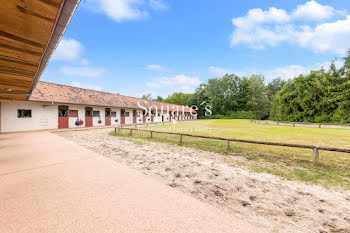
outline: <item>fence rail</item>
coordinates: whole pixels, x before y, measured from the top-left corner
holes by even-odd
[[[201,135],[187,134],[183,133],[169,132],[149,130],[145,130],[137,128],[124,128],[121,126],[117,127],[115,127],[115,133],[119,130],[130,130],[130,135],[132,135],[132,131],[149,132],[151,138],[153,137],[153,133],[163,134],[176,135],[180,136],[179,141],[182,145],[183,140],[183,136],[190,137],[210,139],[217,140],[226,141],[227,143],[227,149],[229,150],[230,146],[230,142],[240,142],[244,143],[257,144],[274,146],[289,147],[307,149],[312,149],[313,151],[313,164],[316,165],[318,161],[319,154],[319,150],[346,153],[350,153],[350,149],[327,147],[311,145],[299,144],[286,143],[272,142],[260,141],[252,140],[238,139],[218,137],[207,136]],[[134,125],[135,127],[138,125]]]
[[[315,127],[322,128],[337,128],[350,129],[350,124],[342,123],[320,123],[302,122],[295,122],[279,121],[261,120],[251,120],[252,122],[262,124],[282,125],[297,126]]]

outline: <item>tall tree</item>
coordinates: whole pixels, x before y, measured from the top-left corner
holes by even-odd
[[[158,96],[153,100],[161,102],[163,101],[163,97],[159,96]]]
[[[163,103],[164,102],[172,104],[184,105],[184,106],[188,105],[188,101],[192,96],[194,94],[185,94],[181,92],[176,92],[178,93],[173,93],[172,95],[167,97],[168,98],[163,99]]]
[[[146,93],[148,94],[143,94],[141,98],[144,100],[152,100],[152,94],[150,93]]]
[[[247,110],[249,110],[253,111],[258,118],[263,119],[268,117],[269,111],[269,100],[267,94],[267,89],[265,85],[263,76],[257,75],[253,75],[250,77],[249,90],[249,94],[250,94],[249,98],[247,102]]]

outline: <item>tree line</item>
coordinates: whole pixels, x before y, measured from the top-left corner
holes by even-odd
[[[339,69],[332,63],[328,69],[321,68],[320,70],[312,71],[307,75],[300,75],[292,79],[286,80],[281,77],[266,83],[263,76],[254,74],[248,77],[244,76],[240,77],[234,74],[227,74],[220,78],[212,78],[198,87],[193,94],[175,93],[164,99],[158,96],[155,100],[162,101],[167,103],[185,105],[190,106],[194,105],[198,106],[198,117],[223,118],[266,119],[285,121],[302,122],[331,122],[350,123],[350,49],[344,60],[344,65]],[[205,106],[210,104],[213,114],[210,116],[205,116]]]

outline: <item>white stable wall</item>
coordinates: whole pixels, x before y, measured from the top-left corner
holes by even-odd
[[[65,105],[69,107],[69,110],[78,110],[78,117],[69,117],[69,128],[78,128],[85,127],[85,106],[75,105]],[[82,120],[84,123],[81,125],[78,126],[74,123],[78,120]],[[56,109],[58,112],[58,105],[55,106],[57,106]]]
[[[1,104],[1,132],[9,132],[20,131],[35,130],[54,129],[58,128],[58,105],[54,105],[39,103],[24,101],[0,100]],[[17,118],[17,109],[32,109],[32,118]]]
[[[69,128],[81,128],[85,126],[85,107],[92,107],[94,111],[100,111],[100,117],[93,117],[93,126],[105,126],[105,107],[88,106],[69,104],[45,103],[26,101],[22,101],[0,100],[1,103],[0,108],[0,126],[1,132],[9,132],[33,130],[56,129],[58,128],[58,105],[65,105],[69,107],[69,110],[78,110],[78,117],[69,117]],[[119,108],[111,108],[111,111],[116,112],[116,117],[111,117],[111,125],[119,125],[121,117],[120,115],[121,109]],[[17,113],[18,109],[28,109],[32,110],[32,118],[18,118]],[[129,117],[125,117],[125,124],[133,124],[133,109],[125,109],[126,112],[129,112]],[[142,110],[138,110],[137,123],[143,123]],[[154,122],[161,122],[162,118],[158,114],[154,118]],[[78,120],[83,120],[84,124],[76,127],[75,122]],[[171,117],[164,111],[164,121]],[[146,116],[146,123],[150,123],[152,118]],[[101,123],[97,123],[100,119]]]

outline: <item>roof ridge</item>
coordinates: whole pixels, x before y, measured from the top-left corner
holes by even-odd
[[[108,94],[121,96],[124,97],[131,98],[139,100],[150,101],[148,102],[153,102],[161,104],[165,104],[177,106],[183,107],[182,106],[186,107],[190,107],[189,106],[174,104],[163,102],[158,101],[154,100],[145,100],[141,98],[119,94],[109,92],[94,90],[86,88],[78,87],[65,84],[53,83],[54,82],[43,81],[39,81],[39,83],[46,83],[52,85],[60,86],[71,87],[79,89],[91,91],[95,92]]]

